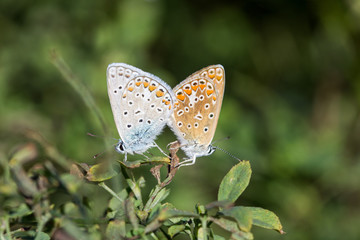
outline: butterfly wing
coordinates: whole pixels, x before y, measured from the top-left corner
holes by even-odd
[[[127,64],[119,63],[109,65],[107,73],[108,92],[115,122],[120,136],[126,147],[126,152],[130,152],[142,153],[152,146],[155,139],[161,132],[171,115],[174,96],[169,86],[159,78]]]
[[[220,65],[213,65],[202,69],[191,75],[174,88],[173,92],[174,92],[176,100],[174,104],[174,110],[172,114],[172,119],[171,126],[175,133],[178,137],[182,145],[185,145],[184,152],[191,156],[195,153],[199,156],[205,154],[214,136],[220,112],[224,92],[225,80],[225,73],[224,68]],[[191,149],[188,151],[185,149]]]

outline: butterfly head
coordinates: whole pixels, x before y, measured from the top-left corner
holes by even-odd
[[[215,152],[216,149],[217,148],[211,145],[209,145],[207,151],[207,155],[206,156],[210,155]]]
[[[208,156],[215,152],[216,149],[217,148],[211,145],[202,145],[194,144],[190,144],[188,145],[184,145],[182,148],[182,149],[188,157],[199,156],[197,157],[204,156]]]
[[[126,151],[125,144],[122,140],[118,140],[120,141],[115,145],[115,150],[119,153],[124,154]]]

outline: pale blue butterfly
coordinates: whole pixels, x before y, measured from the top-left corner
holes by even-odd
[[[111,63],[107,69],[107,83],[108,93],[115,123],[120,137],[120,139],[115,148],[117,152],[125,154],[125,162],[127,158],[127,154],[141,154],[152,147],[157,147],[161,150],[155,142],[156,137],[160,134],[162,130],[168,122],[173,110],[173,103],[175,98],[171,88],[166,83],[156,76],[124,63]]]

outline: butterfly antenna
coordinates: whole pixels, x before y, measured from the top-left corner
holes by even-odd
[[[219,147],[215,146],[212,146],[216,149],[218,149],[229,155],[231,157],[241,162],[242,160],[238,158],[232,154],[225,150]]]
[[[230,138],[230,136],[225,137],[220,139],[218,139],[212,142],[212,144],[226,140],[229,140]]]
[[[100,138],[106,138],[103,136],[101,136],[90,133],[87,133],[88,136]],[[111,138],[113,139],[118,141],[119,140],[115,138]]]
[[[117,145],[115,144],[112,145],[108,147],[104,150],[101,152],[94,155],[93,158],[96,158],[100,156],[106,152],[111,148],[109,147],[113,147]]]

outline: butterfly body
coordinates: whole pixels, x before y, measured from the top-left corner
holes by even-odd
[[[117,152],[128,154],[141,154],[151,147],[157,146],[154,141],[168,122],[173,109],[173,101],[174,97],[171,88],[159,78],[151,74],[129,65],[122,63],[113,63],[108,66],[107,73],[107,79],[108,93],[115,122],[118,131],[121,138],[115,148]]]
[[[216,150],[211,144],[216,128],[220,112],[224,92],[225,80],[225,73],[224,68],[220,65],[213,65],[202,69],[194,73],[183,81],[173,89],[175,97],[174,110],[171,116],[170,126],[178,138],[181,144],[181,148],[190,159],[182,163],[182,166],[194,164],[197,157],[210,155]]]

